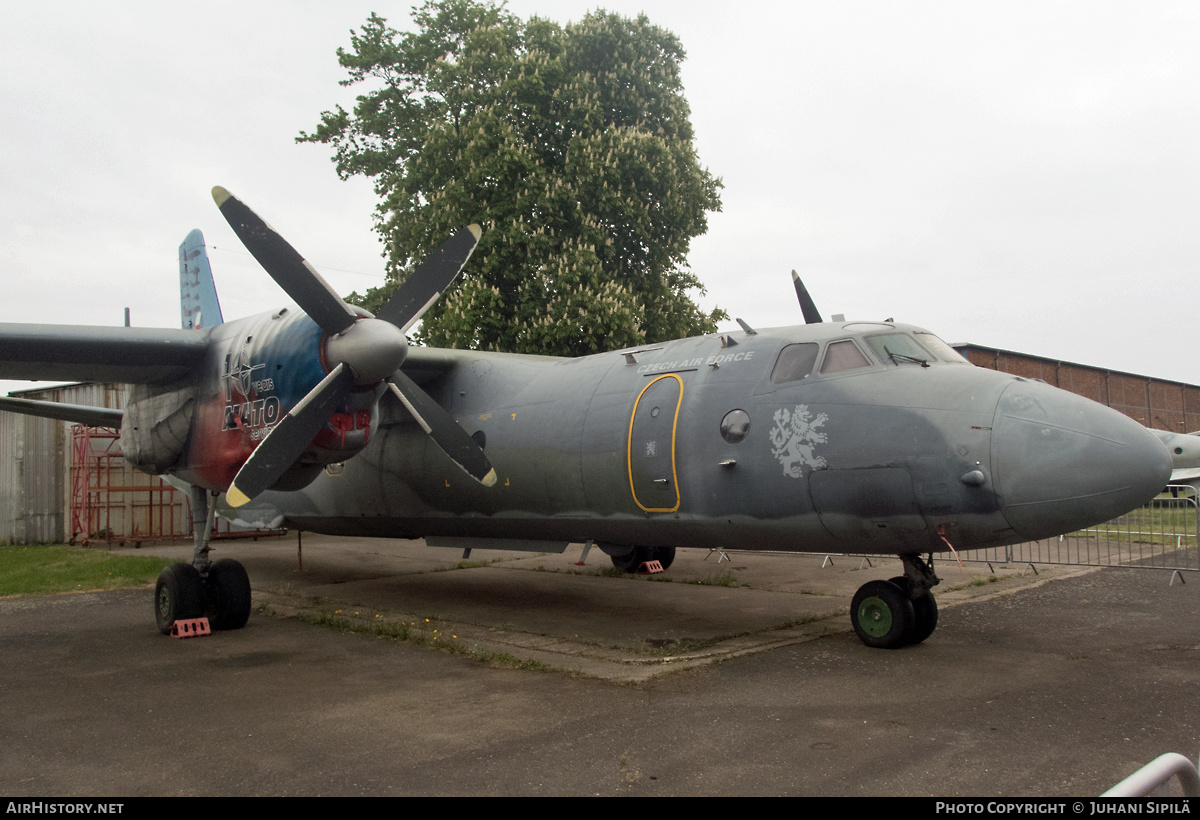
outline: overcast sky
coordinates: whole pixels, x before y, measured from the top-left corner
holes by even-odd
[[[690,263],[710,291],[701,301],[761,328],[801,323],[788,272],[798,269],[823,313],[918,323],[952,342],[970,342],[1200,384],[1195,331],[1200,251],[1200,4],[1188,2],[685,2],[616,0],[604,7],[631,16],[641,12],[680,37],[688,55],[682,71],[702,163],[724,182],[723,213],[711,215],[709,233],[694,242]],[[227,186],[272,223],[344,293],[381,284],[384,265],[372,226],[373,194],[369,180],[338,181],[326,147],[293,143],[335,104],[353,105],[334,53],[373,11],[406,28],[409,3],[110,2],[7,3],[0,28],[0,269],[5,288],[0,321],[118,324],[127,305],[137,326],[179,326],[177,247],[192,227],[204,231],[226,320],[278,307],[289,300],[243,250],[210,199],[212,185]],[[596,4],[561,0],[513,0],[515,14],[576,21]]]

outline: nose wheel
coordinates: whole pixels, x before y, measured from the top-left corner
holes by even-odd
[[[918,556],[900,556],[905,565],[906,574],[886,581],[873,581],[863,585],[854,596],[851,607],[851,619],[855,632],[865,645],[876,648],[895,649],[924,642],[933,632],[938,622],[937,604],[929,589],[939,582],[932,568],[932,559],[927,563]]]
[[[879,580],[865,583],[854,596],[851,607],[851,620],[856,633],[863,643],[874,648],[896,649],[909,644],[914,631],[915,617],[913,605],[903,590],[892,582]]]

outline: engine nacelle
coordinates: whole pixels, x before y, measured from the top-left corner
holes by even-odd
[[[143,472],[159,475],[169,472],[179,464],[184,454],[190,434],[196,406],[194,386],[164,391],[140,385],[131,388],[126,404],[120,434],[120,447],[126,460]]]

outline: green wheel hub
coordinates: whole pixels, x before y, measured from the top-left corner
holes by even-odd
[[[907,645],[913,636],[915,616],[913,605],[906,593],[894,582],[880,580],[867,582],[856,592],[851,605],[851,620],[858,637],[868,646],[879,648],[894,649]]]
[[[870,636],[876,638],[883,638],[891,631],[893,618],[891,610],[886,603],[878,597],[870,597],[861,602],[858,609],[858,621],[862,629]]]

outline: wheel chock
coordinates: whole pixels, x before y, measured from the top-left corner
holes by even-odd
[[[638,569],[636,574],[655,574],[663,572],[664,570],[659,560],[650,560],[642,563]]]
[[[172,624],[170,633],[171,637],[180,638],[202,637],[211,634],[211,629],[209,621],[207,617],[200,618],[177,620]]]

